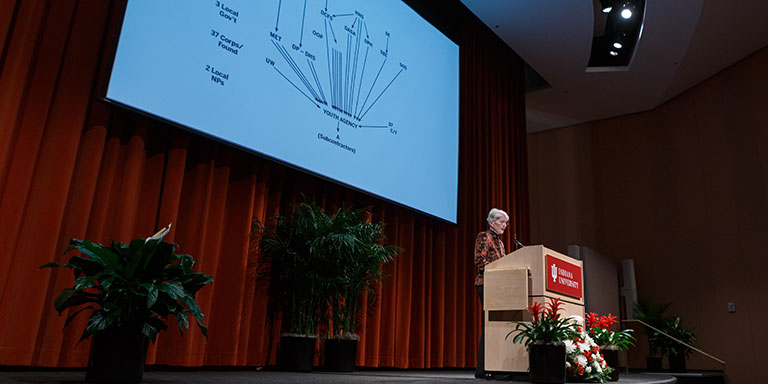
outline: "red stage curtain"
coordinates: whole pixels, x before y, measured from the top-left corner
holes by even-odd
[[[64,261],[62,254],[70,237],[106,242],[145,236],[173,221],[175,227],[167,238],[198,259],[197,269],[213,275],[214,283],[197,296],[209,324],[208,341],[194,328],[182,337],[174,326],[150,347],[148,363],[187,366],[259,366],[274,363],[277,329],[268,324],[264,285],[254,279],[259,260],[249,241],[250,222],[275,215],[304,193],[332,206],[344,201],[357,207],[372,206],[374,220],[384,220],[389,241],[404,247],[404,253],[386,268],[391,277],[380,286],[379,306],[365,317],[357,364],[372,367],[425,368],[474,366],[479,328],[479,307],[473,280],[472,246],[475,234],[485,228],[484,217],[491,206],[508,210],[512,219],[504,240],[508,244],[514,232],[528,239],[528,211],[522,61],[474,18],[464,17],[461,30],[461,129],[459,225],[452,226],[337,185],[98,101],[121,8],[121,1],[87,0],[4,0],[0,5],[0,273],[0,365],[29,366],[84,366],[90,343],[76,344],[87,317],[81,316],[62,332],[64,318],[57,315],[51,303],[59,291],[72,283],[71,273],[37,269],[50,260]]]

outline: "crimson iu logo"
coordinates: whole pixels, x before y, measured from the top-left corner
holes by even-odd
[[[551,265],[551,276],[553,280],[553,282],[556,282],[557,278],[557,268],[555,264],[553,262]]]

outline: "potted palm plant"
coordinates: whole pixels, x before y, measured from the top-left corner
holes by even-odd
[[[293,205],[289,216],[278,215],[267,224],[256,222],[254,228],[268,279],[273,313],[282,313],[282,332],[277,361],[279,369],[294,371],[311,371],[318,328],[326,314],[332,313],[332,331],[337,337],[326,341],[325,364],[329,370],[353,371],[356,352],[356,335],[361,295],[367,291],[370,297],[375,297],[371,286],[382,279],[381,264],[390,260],[399,251],[397,247],[381,245],[384,239],[381,223],[367,223],[363,220],[367,213],[363,210],[348,210],[343,207],[331,214],[326,213],[316,202],[306,201]]]
[[[698,327],[683,327],[681,317],[665,318],[664,325],[661,329],[664,333],[675,339],[664,337],[660,344],[661,354],[668,357],[670,372],[686,372],[686,359],[693,350],[687,345],[691,345],[695,340],[695,335],[693,331]]]
[[[565,341],[574,339],[578,335],[576,323],[570,318],[563,317],[559,313],[562,309],[563,304],[559,299],[551,298],[545,305],[537,302],[533,303],[528,309],[532,317],[531,322],[517,322],[515,328],[507,334],[506,339],[514,333],[513,342],[522,343],[528,347],[530,381],[537,383],[564,383],[566,372],[566,352]]]
[[[74,274],[73,287],[64,289],[55,300],[54,305],[60,315],[69,308],[80,308],[68,315],[65,326],[81,312],[90,311],[90,316],[80,341],[94,335],[86,376],[87,382],[116,383],[135,383],[141,381],[148,342],[155,340],[157,333],[168,328],[164,320],[170,315],[174,315],[182,333],[189,327],[189,315],[193,316],[203,334],[207,338],[207,329],[204,323],[204,316],[194,298],[196,292],[213,280],[210,275],[193,271],[194,259],[189,255],[176,253],[176,244],[164,242],[163,238],[170,230],[170,226],[147,239],[139,238],[132,240],[129,244],[113,242],[108,246],[86,240],[70,239],[70,246],[64,253],[75,252],[67,264],[53,263],[44,264],[41,268],[70,268]]]
[[[633,318],[641,321],[659,330],[664,327],[664,313],[669,307],[671,303],[660,304],[656,304],[646,298],[640,298],[633,308]],[[646,360],[648,371],[655,372],[661,371],[662,367],[662,356],[661,352],[662,336],[655,330],[646,326],[644,329],[648,342],[650,355]]]
[[[627,350],[630,346],[634,346],[635,338],[631,335],[632,329],[627,329],[620,331],[612,331],[611,326],[617,322],[616,317],[610,314],[601,316],[595,313],[588,313],[585,317],[587,332],[599,347],[608,366],[613,369],[609,376],[608,381],[618,381],[618,351]]]
[[[383,223],[366,222],[365,218],[370,214],[365,210],[347,210],[343,206],[332,215],[334,235],[328,237],[324,245],[328,250],[328,259],[332,268],[330,279],[329,307],[332,318],[332,329],[334,337],[324,340],[325,352],[324,366],[326,370],[337,371],[354,371],[358,339],[357,331],[360,323],[359,318],[364,312],[364,306],[361,299],[365,293],[370,304],[375,304],[376,296],[375,285],[383,279],[382,265],[392,260],[402,249],[392,245],[385,246],[386,237],[383,233]]]
[[[254,222],[254,235],[259,245],[262,265],[262,277],[269,279],[269,301],[271,313],[282,315],[280,344],[278,348],[277,363],[278,369],[289,371],[312,371],[318,327],[321,318],[325,311],[330,283],[328,277],[334,272],[331,264],[327,262],[329,249],[326,243],[333,234],[333,220],[314,202],[303,202],[292,206],[290,216],[278,215],[266,223]]]

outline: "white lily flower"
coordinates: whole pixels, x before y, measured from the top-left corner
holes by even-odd
[[[152,240],[158,240],[163,238],[171,229],[172,223],[169,223],[168,227],[160,230],[152,236],[145,239],[145,243],[146,243]]]
[[[591,373],[592,369],[592,367],[590,366],[588,366],[583,370],[587,373]]]

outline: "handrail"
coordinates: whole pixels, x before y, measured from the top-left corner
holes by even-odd
[[[633,319],[629,319],[627,320],[622,320],[622,322],[637,322],[677,342],[678,343],[683,345],[709,358],[715,360],[725,366],[726,362],[699,349],[676,338],[641,320]]]

